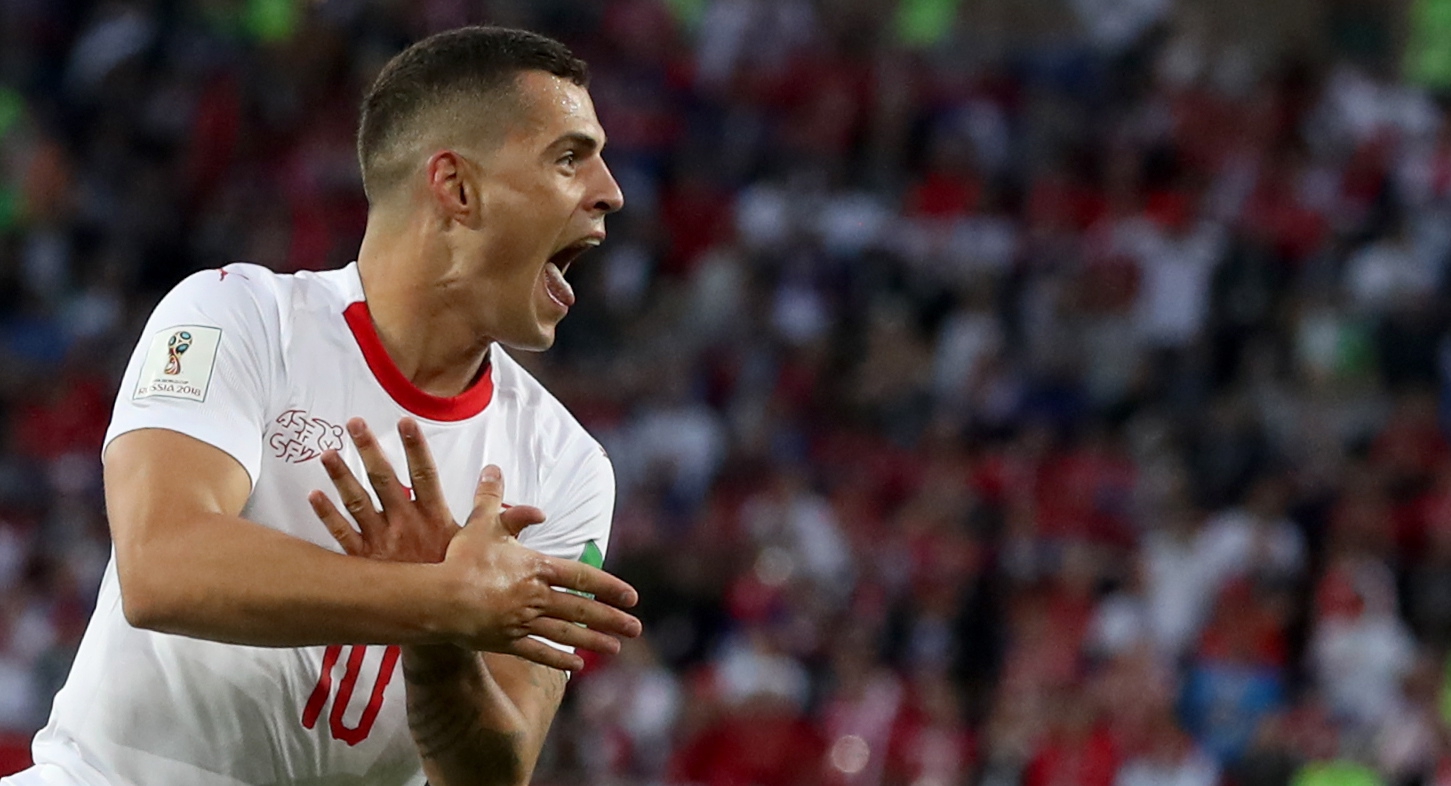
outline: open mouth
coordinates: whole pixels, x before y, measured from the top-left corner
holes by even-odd
[[[583,254],[587,251],[598,246],[600,241],[594,238],[587,238],[571,244],[556,252],[549,258],[548,263],[554,265],[562,274],[567,272],[570,265]]]
[[[575,296],[571,286],[565,279],[565,275],[572,263],[585,252],[599,245],[601,241],[595,237],[588,237],[575,242],[554,253],[547,261],[545,267],[545,285],[547,294],[557,304],[566,309],[575,304]]]

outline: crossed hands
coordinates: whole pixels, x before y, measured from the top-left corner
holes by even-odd
[[[619,637],[636,637],[642,632],[639,620],[621,610],[637,603],[637,592],[626,582],[584,563],[549,556],[524,547],[516,538],[525,527],[545,521],[544,513],[533,506],[502,507],[503,479],[498,466],[486,466],[475,492],[473,510],[460,528],[447,508],[434,461],[417,422],[405,417],[398,425],[412,483],[413,499],[401,483],[364,420],[355,418],[346,424],[383,510],[376,509],[370,497],[336,451],[325,452],[321,459],[357,529],[320,490],[308,495],[312,508],[347,554],[397,562],[438,563],[465,592],[463,604],[452,615],[449,640],[466,649],[506,653],[565,671],[583,667],[582,658],[549,646],[531,636],[610,655],[619,651]],[[554,588],[592,594],[594,599]]]

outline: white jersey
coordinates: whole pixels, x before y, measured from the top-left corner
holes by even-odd
[[[156,307],[127,368],[106,439],[141,428],[167,428],[207,442],[233,456],[251,477],[252,488],[243,517],[322,546],[340,550],[305,500],[311,489],[322,489],[338,499],[318,457],[328,448],[337,448],[360,479],[364,468],[342,425],[353,416],[366,418],[406,486],[406,459],[393,426],[404,415],[417,419],[435,457],[450,508],[458,522],[467,518],[480,472],[489,462],[502,467],[507,504],[535,504],[547,514],[547,522],[524,530],[524,545],[557,557],[596,561],[607,547],[614,493],[613,471],[603,450],[542,386],[495,344],[487,370],[471,388],[455,398],[434,397],[414,387],[389,359],[373,328],[355,265],[329,272],[280,275],[254,265],[236,264],[195,274],[182,282]],[[27,781],[112,786],[304,784],[423,784],[422,764],[408,731],[398,647],[358,646],[267,648],[225,644],[133,628],[123,616],[114,555],[72,670],[33,749],[37,765]]]

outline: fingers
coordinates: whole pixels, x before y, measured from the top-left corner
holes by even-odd
[[[538,507],[523,505],[517,505],[505,509],[500,515],[501,521],[510,536],[517,538],[524,528],[532,525],[542,523],[546,520],[545,514]]]
[[[344,507],[357,523],[365,539],[371,539],[379,535],[385,528],[385,522],[368,494],[336,451],[329,450],[324,453],[321,459],[323,465],[339,494]]]
[[[330,533],[348,555],[361,556],[365,554],[365,545],[361,535],[342,515],[323,492],[315,490],[309,494],[308,500],[314,512],[327,528]]]
[[[499,514],[502,507],[503,487],[502,473],[498,466],[490,464],[483,469],[474,497],[474,507],[465,526],[478,522],[488,525],[498,524]]]
[[[394,509],[407,504],[409,500],[407,492],[399,482],[391,464],[384,455],[380,444],[363,419],[354,417],[347,422],[347,429],[360,455],[370,483],[375,491],[384,510]]]
[[[604,571],[579,562],[547,556],[544,572],[546,580],[552,585],[589,594],[609,605],[624,608],[633,607],[638,601],[638,592],[626,582]]]
[[[415,501],[426,511],[441,519],[451,519],[441,487],[438,471],[429,447],[417,422],[410,417],[399,420],[398,431],[403,444]]]
[[[532,633],[560,644],[579,649],[589,650],[608,655],[618,654],[621,642],[613,636],[552,617],[538,617],[528,626]]]
[[[527,660],[564,671],[575,671],[583,668],[584,662],[580,656],[556,649],[536,639],[525,637],[516,640],[507,648],[507,652]]]
[[[640,635],[642,628],[641,622],[635,617],[619,609],[601,602],[564,591],[558,591],[542,608],[543,618],[552,618],[576,626],[575,622],[609,637],[618,636],[633,638]],[[557,639],[561,643],[568,643],[574,646],[584,646],[561,640]]]
[[[466,524],[477,521],[496,522],[502,526],[504,534],[515,538],[527,527],[545,521],[545,514],[539,508],[532,506],[506,506],[502,503],[504,484],[501,470],[496,465],[490,464],[485,467],[476,490],[473,509]]]

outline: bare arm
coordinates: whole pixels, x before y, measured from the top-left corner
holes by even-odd
[[[350,558],[239,517],[250,488],[247,472],[227,453],[186,435],[164,429],[143,429],[118,436],[107,449],[104,472],[106,500],[126,619],[137,627],[233,643],[268,646],[305,646],[340,642],[369,643],[441,642],[449,639],[441,619],[447,610],[448,580],[439,566],[390,563]]]
[[[407,687],[408,720],[430,784],[434,786],[469,786],[478,785],[521,786],[528,783],[562,698],[567,678],[566,672],[508,655],[474,653],[451,647],[411,647],[404,651],[404,671]]]

